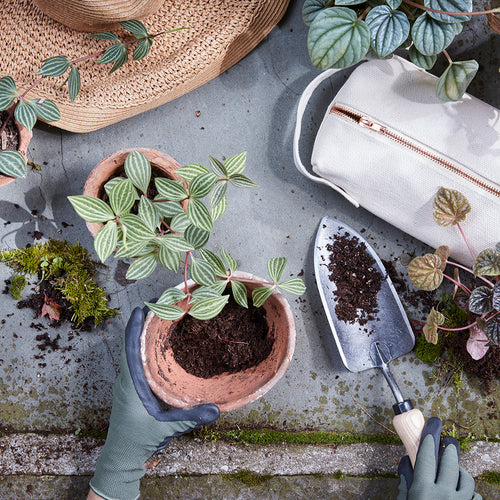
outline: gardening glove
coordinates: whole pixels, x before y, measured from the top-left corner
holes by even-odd
[[[146,380],[140,354],[140,338],[144,321],[144,311],[137,307],[132,313],[126,328],[124,344],[121,353],[120,372],[113,387],[113,402],[107,438],[98,460],[95,472],[90,484],[91,489],[98,495],[108,500],[130,500],[139,498],[139,483],[146,470],[145,463],[155,452],[163,448],[175,437],[216,420],[219,415],[219,408],[214,404],[203,404],[189,408],[164,410],[152,392]]]
[[[459,446],[457,440],[449,436],[445,436],[441,441],[442,422],[438,417],[432,417],[426,423],[423,429],[414,469],[412,468],[410,458],[406,455],[401,459],[398,470],[400,480],[397,500],[482,500],[481,496],[474,492],[474,479],[466,470],[459,466]]]

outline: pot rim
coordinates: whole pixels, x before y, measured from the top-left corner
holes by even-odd
[[[296,333],[293,313],[287,300],[278,290],[274,290],[269,299],[273,297],[278,304],[286,320],[287,328],[286,348],[280,364],[269,379],[258,388],[245,395],[232,400],[220,403],[215,402],[222,413],[239,408],[258,399],[271,389],[285,373],[292,359],[295,347]],[[150,372],[146,356],[146,334],[149,324],[156,315],[150,310],[146,317],[140,339],[140,345],[141,357],[147,382],[154,394],[169,405],[180,408],[211,401],[186,402],[181,395],[168,391],[153,379]],[[236,271],[233,275],[240,281],[251,283],[263,283],[267,281],[260,277],[243,271]],[[229,376],[228,374],[222,374],[206,379],[201,379],[191,374],[192,380],[207,380],[218,382]],[[256,367],[243,370],[240,374],[251,371]],[[193,280],[187,281],[188,287],[195,284]],[[180,283],[176,288],[184,289],[184,283]],[[176,363],[178,369],[184,373],[186,372]],[[160,320],[170,323],[165,320]]]

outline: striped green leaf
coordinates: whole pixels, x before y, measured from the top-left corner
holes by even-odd
[[[114,186],[110,191],[109,196],[109,202],[115,214],[119,216],[129,212],[135,202],[136,196],[136,192],[132,182],[128,179],[123,179],[123,181],[116,184]]]
[[[181,252],[169,250],[166,246],[161,245],[158,252],[160,263],[166,268],[174,272],[177,272],[180,266],[181,262]]]
[[[237,174],[242,174],[246,167],[247,152],[243,152],[232,156],[225,161],[224,165],[229,176]]]
[[[138,209],[138,215],[151,230],[154,231],[159,227],[160,223],[158,211],[154,203],[150,200],[144,196],[141,196]]]
[[[14,114],[15,120],[29,130],[31,130],[35,124],[37,119],[35,110],[33,108],[27,101],[19,100],[15,108]]]
[[[125,229],[124,239],[131,242],[138,241],[147,241],[152,239],[155,237],[155,233],[136,215],[132,214],[126,214],[121,216],[119,220],[122,225]]]
[[[58,121],[61,117],[60,112],[56,104],[52,101],[48,99],[36,98],[28,101],[32,107],[38,117],[45,121],[49,122]]]
[[[207,168],[199,164],[190,164],[180,168],[175,171],[181,177],[190,183],[195,177],[211,172]]]
[[[370,35],[371,45],[376,52],[381,57],[386,57],[399,47],[408,37],[410,29],[410,23],[407,16],[404,12],[397,10],[393,11],[388,5],[379,5],[370,10],[366,18],[366,22],[370,30]]]
[[[210,236],[210,232],[208,232],[191,225],[185,230],[184,235],[185,239],[195,248],[193,249],[199,249],[206,245],[208,241]]]
[[[27,171],[26,162],[22,154],[15,150],[0,150],[0,172],[4,175],[17,178],[26,176]]]
[[[156,303],[159,304],[171,305],[177,303],[187,297],[184,292],[178,288],[173,287],[168,289],[164,291]]]
[[[120,22],[120,25],[126,30],[133,34],[136,38],[140,38],[147,37],[148,35],[147,29],[145,25],[141,22],[137,20],[128,20]]]
[[[302,295],[306,290],[306,288],[303,282],[300,278],[292,278],[279,283],[278,282],[278,287],[283,290],[298,296]]]
[[[231,281],[231,288],[233,296],[236,302],[243,307],[248,308],[248,302],[247,289],[244,283],[237,281]]]
[[[214,173],[211,172],[195,177],[192,181],[189,186],[189,193],[192,198],[202,198],[208,195],[214,186],[217,180],[217,177]]]
[[[155,184],[158,192],[161,198],[162,199],[166,198],[167,200],[174,201],[181,201],[187,198],[188,194],[186,190],[183,185],[182,181],[162,178],[155,178]]]
[[[191,302],[194,303],[194,302],[208,298],[221,296],[225,290],[227,286],[227,281],[216,281],[215,283],[209,286],[202,286],[198,288],[192,292],[192,298]]]
[[[170,223],[170,227],[173,232],[180,233],[184,233],[184,232],[191,224],[190,220],[185,212],[183,212],[173,217]]]
[[[115,258],[130,258],[139,256],[147,245],[146,241],[135,242],[129,241],[123,243],[118,249],[115,254]]]
[[[220,178],[227,178],[228,174],[226,169],[223,163],[215,158],[211,156],[209,157],[210,161],[210,164],[213,172]]]
[[[263,287],[255,288],[252,292],[252,301],[255,307],[259,307],[263,305],[263,304],[269,297],[273,292],[275,290],[275,286],[270,286],[272,287]]]
[[[200,201],[196,199],[190,199],[188,204],[187,213],[190,220],[194,226],[205,231],[210,232],[213,227],[213,223],[208,208]]]
[[[158,260],[158,255],[158,253],[151,254],[139,257],[131,264],[127,271],[126,275],[126,279],[131,280],[136,280],[145,278],[152,274],[156,267]]]
[[[68,90],[71,102],[74,102],[80,90],[81,86],[81,79],[80,74],[76,66],[72,66],[68,78]]]
[[[238,266],[237,262],[225,249],[221,249],[220,254],[223,260],[226,264],[229,269],[230,269],[231,273],[233,273],[237,270]]]
[[[202,258],[206,261],[210,263],[217,276],[223,277],[223,278],[227,277],[227,273],[226,268],[222,260],[214,253],[207,249],[201,248],[199,251]]]
[[[228,205],[227,195],[226,197],[225,195],[217,205],[212,205],[210,211],[211,217],[213,221],[215,221],[223,215],[227,209]]]
[[[189,243],[186,240],[183,236],[175,234],[170,233],[165,235],[159,236],[157,239],[161,245],[172,251],[177,252],[186,252],[194,250],[194,247]]]
[[[423,12],[414,22],[412,26],[411,33],[413,41],[417,50],[424,55],[430,56],[438,54],[447,47],[453,40],[455,36],[455,29],[452,24],[444,23],[436,20],[429,16],[427,12]]]
[[[126,157],[124,166],[126,175],[130,179],[134,186],[144,193],[146,193],[150,184],[152,168],[149,161],[143,153],[134,150],[130,152],[128,156]]]
[[[92,222],[105,222],[114,219],[115,215],[109,206],[103,201],[97,198],[87,195],[77,195],[73,196],[68,196],[68,199],[79,216],[83,218],[85,221]]]
[[[116,248],[118,240],[118,236],[117,223],[114,221],[108,221],[98,232],[94,239],[94,248],[100,260],[103,262],[111,255]]]
[[[192,257],[191,261],[190,270],[190,276],[192,280],[201,285],[209,286],[213,284],[216,280],[216,276],[214,271],[211,265],[207,262],[203,260]]]
[[[0,78],[0,111],[4,111],[10,107],[14,101],[17,95],[17,89],[13,78],[9,76],[4,77]]]
[[[68,57],[64,56],[56,56],[47,59],[43,61],[42,66],[38,72],[39,75],[50,77],[55,77],[60,76],[66,72],[70,65],[70,61]]]
[[[174,217],[177,215],[184,213],[182,206],[179,202],[169,201],[165,201],[159,202],[155,201],[154,203],[161,217],[170,218]],[[163,199],[163,196],[158,196],[154,199]]]
[[[270,277],[273,282],[278,282],[281,278],[282,274],[287,263],[287,259],[283,257],[271,258],[267,263],[267,267],[268,271]]]
[[[106,40],[113,41],[117,41],[119,42],[120,40],[116,35],[110,32],[104,32],[100,33],[95,33],[87,35],[87,36],[92,38]]]
[[[177,306],[172,305],[149,303],[145,303],[153,313],[162,319],[169,321],[175,321],[181,318],[185,313],[185,311]]]
[[[123,48],[121,56],[117,59],[115,63],[109,72],[110,75],[114,72],[127,62],[128,58],[128,51],[127,46],[124,45]]]
[[[233,185],[237,187],[246,188],[259,186],[250,179],[242,174],[234,174],[229,177],[229,181]]]
[[[227,181],[223,180],[216,183],[213,189],[210,194],[210,208],[215,207],[221,203],[226,195],[227,189]]]
[[[148,38],[143,38],[145,39],[140,40],[135,48],[133,52],[133,60],[140,60],[147,56],[152,46],[152,40]]]
[[[124,51],[127,52],[126,47],[122,43],[114,44],[107,48],[103,54],[97,62],[98,63],[105,64],[117,61],[123,56]]]
[[[218,315],[222,310],[227,303],[229,299],[229,295],[223,295],[223,296],[204,299],[199,301],[192,305],[192,306],[188,312],[188,314],[197,319],[201,320],[205,320],[210,319]]]

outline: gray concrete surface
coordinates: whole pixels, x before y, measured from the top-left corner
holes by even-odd
[[[367,413],[384,425],[391,426],[393,397],[382,375],[372,370],[357,374],[346,372],[336,350],[315,285],[312,259],[314,235],[322,215],[329,214],[364,232],[383,259],[397,260],[397,270],[403,275],[410,255],[423,251],[424,245],[362,209],[356,209],[330,189],[312,183],[295,170],[292,158],[292,138],[297,100],[304,87],[318,73],[310,64],[306,48],[306,29],[301,18],[302,1],[292,1],[285,18],[251,54],[213,81],[171,103],[93,133],[79,135],[38,124],[28,154],[43,169],[2,189],[0,204],[0,248],[20,247],[34,242],[34,230],[43,233],[43,239],[63,237],[92,249],[92,240],[82,220],[75,215],[65,196],[81,193],[88,173],[102,158],[121,148],[150,147],[166,152],[182,164],[194,162],[208,164],[208,154],[222,158],[246,149],[248,153],[247,175],[260,185],[258,189],[231,191],[229,212],[217,223],[211,243],[213,249],[225,248],[239,260],[240,268],[264,276],[267,258],[284,254],[289,260],[286,273],[302,273],[308,290],[301,299],[290,298],[296,321],[297,341],[294,358],[285,376],[266,396],[244,408],[225,414],[216,425],[220,427],[270,427],[300,431],[310,429],[371,434],[384,431]],[[61,431],[67,433],[106,427],[111,403],[111,388],[118,367],[120,338],[131,309],[181,281],[177,275],[163,271],[144,281],[123,287],[114,280],[117,262],[110,260],[101,281],[111,296],[111,305],[120,309],[119,316],[89,333],[72,332],[67,325],[56,330],[45,328],[51,337],[60,336],[60,346],[71,346],[73,350],[46,352],[42,360],[34,357],[40,354],[35,337],[40,332],[28,326],[34,321],[31,311],[19,311],[10,295],[1,296],[0,313],[5,322],[0,325],[0,420],[3,427],[15,431]],[[468,378],[460,392],[432,380],[432,368],[409,354],[392,363],[394,374],[406,396],[411,397],[427,416],[441,415],[447,427],[479,437],[499,437],[500,383],[495,382],[492,393],[486,396],[475,378]],[[462,58],[475,56],[481,63],[481,71],[469,91],[500,108],[498,65],[500,42],[483,27],[484,20],[476,20],[449,52]],[[325,108],[349,72],[324,84],[308,111],[302,148],[305,158],[309,154]],[[0,265],[0,284],[12,274],[6,266]],[[417,317],[419,312],[408,308],[410,316]],[[67,461],[75,459],[67,449]]]

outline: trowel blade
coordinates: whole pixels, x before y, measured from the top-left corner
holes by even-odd
[[[389,277],[381,261],[375,252],[361,235],[347,225],[331,217],[326,216],[321,221],[316,238],[314,254],[314,261],[317,284],[324,308],[343,363],[351,372],[357,372],[382,365],[412,350],[415,340],[410,324],[399,298]],[[358,238],[359,242],[365,243],[367,252],[372,256],[375,262],[374,266],[381,274],[383,278],[380,290],[377,295],[378,307],[379,311],[374,319],[361,326],[358,322],[348,323],[338,319],[335,309],[337,303],[334,293],[336,285],[330,278],[331,272],[328,267],[330,260],[330,252],[326,247],[333,242],[336,235],[340,236],[345,235]]]

